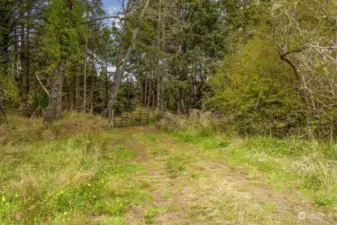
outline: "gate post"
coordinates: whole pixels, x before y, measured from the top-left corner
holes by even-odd
[[[142,122],[142,119],[141,108],[139,113],[140,115],[140,122],[139,122],[141,126]]]
[[[115,120],[116,114],[116,110],[113,115],[114,115],[112,119],[113,121],[113,126],[115,126],[116,122],[115,124],[116,121]]]
[[[132,113],[130,112],[128,112],[128,125],[132,125]]]
[[[150,110],[148,110],[148,124],[150,124]]]

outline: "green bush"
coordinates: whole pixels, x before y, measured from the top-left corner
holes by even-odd
[[[224,67],[219,69],[217,73],[211,78],[211,83],[215,93],[214,96],[208,99],[205,105],[206,108],[216,111],[231,119],[229,125],[235,130],[242,134],[251,133],[267,134],[271,133],[284,135],[293,123],[299,123],[301,113],[300,112],[299,98],[296,93],[292,73],[286,64],[283,64],[279,57],[277,50],[272,47],[273,45],[272,41],[264,36],[258,36],[246,43],[241,51],[233,55],[224,61]]]

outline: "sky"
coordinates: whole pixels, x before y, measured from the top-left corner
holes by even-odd
[[[119,0],[103,0],[103,4],[104,8],[108,9],[109,8],[117,7],[118,8],[120,7],[120,3]]]
[[[103,4],[103,7],[105,11],[106,11],[108,15],[112,15],[119,11],[120,11],[121,7],[121,3],[120,0],[102,0]]]

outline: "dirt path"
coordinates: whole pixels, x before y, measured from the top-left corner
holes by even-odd
[[[130,138],[125,141],[125,146],[136,151],[138,154],[137,160],[142,160],[147,169],[147,173],[144,175],[139,175],[137,179],[146,180],[151,184],[148,190],[151,195],[151,202],[146,205],[135,205],[130,210],[127,223],[130,224],[153,224],[151,223],[160,224],[188,224],[186,220],[184,220],[184,198],[181,196],[176,196],[169,198],[164,197],[168,187],[171,183],[170,178],[160,173],[160,165],[155,163],[155,158],[149,155],[147,148],[140,142],[139,142],[135,136],[140,130],[149,134],[160,135],[159,131],[153,128],[149,127],[144,127],[135,129],[125,128],[126,132]],[[169,212],[167,212],[172,205],[178,205],[182,206],[181,210],[176,210]],[[145,208],[151,208],[148,210]]]
[[[138,154],[138,158],[136,158],[143,161],[147,164],[149,160],[149,158],[146,150],[144,146],[137,141],[133,136],[131,130],[128,130],[128,133],[132,134],[131,135],[127,141],[125,141],[125,146],[130,149],[135,150]]]
[[[129,211],[127,224],[250,224],[335,224],[335,220],[324,213],[311,203],[303,200],[299,193],[291,191],[282,191],[274,190],[267,186],[259,173],[254,176],[248,175],[245,167],[229,167],[225,164],[206,159],[204,155],[192,144],[175,140],[166,134],[151,127],[134,127],[122,129],[126,137],[125,146],[137,152],[138,156],[136,160],[147,168],[137,176],[137,180],[148,183],[147,192],[152,196],[146,203],[132,206]]]

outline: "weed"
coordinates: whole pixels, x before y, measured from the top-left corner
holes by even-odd
[[[145,215],[145,222],[148,224],[153,224],[155,222],[154,219],[157,216],[161,214],[163,214],[170,211],[175,211],[176,209],[176,207],[165,207],[159,206],[153,205],[155,206],[151,206],[146,210]]]
[[[166,170],[169,174],[170,178],[177,178],[185,169],[185,167],[182,159],[178,157],[170,157],[166,160],[165,164]]]

